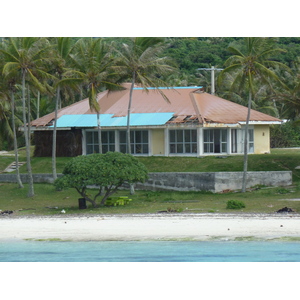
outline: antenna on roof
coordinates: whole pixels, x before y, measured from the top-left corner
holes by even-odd
[[[211,71],[211,94],[214,95],[215,93],[215,71],[219,71],[224,69],[219,68],[215,68],[213,65],[211,68],[199,68],[196,70],[204,70]]]

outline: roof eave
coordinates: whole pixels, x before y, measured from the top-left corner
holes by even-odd
[[[279,125],[283,123],[283,121],[279,120],[281,121],[249,121],[249,125]],[[239,124],[244,125],[246,125],[246,121],[240,121]]]
[[[30,127],[30,130],[33,131],[53,131],[54,127],[55,126],[39,126],[37,127]],[[64,130],[70,130],[73,128],[69,127],[57,127],[56,129],[57,131]],[[20,127],[20,131],[24,131],[24,128],[22,127]]]
[[[233,127],[237,128],[235,127],[240,127],[242,126],[238,123],[217,123],[205,122],[207,123],[203,123],[203,127],[206,128],[218,127],[218,128],[222,127],[223,128]]]

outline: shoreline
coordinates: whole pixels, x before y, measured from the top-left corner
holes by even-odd
[[[161,241],[165,240],[208,241],[261,240],[285,240],[300,241],[300,214],[292,213],[278,214],[219,214],[205,213],[201,214],[191,213],[186,214],[178,213],[167,213],[163,214],[142,214],[120,215],[66,215],[44,216],[0,216],[0,241],[36,240],[55,241]]]

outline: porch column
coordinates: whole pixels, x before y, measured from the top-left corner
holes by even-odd
[[[227,148],[227,152],[230,156],[232,149],[231,149],[232,147],[232,141],[231,137],[232,139],[231,134],[231,128],[228,128],[228,143]]]
[[[82,155],[86,155],[86,130],[82,129]]]
[[[197,155],[200,156],[204,155],[203,154],[203,127],[199,127],[197,128],[197,132],[198,140],[197,138],[198,146],[198,151]]]
[[[169,129],[167,128],[164,129],[164,133],[165,139],[164,138],[165,148],[165,154],[163,155],[168,156],[169,156]]]

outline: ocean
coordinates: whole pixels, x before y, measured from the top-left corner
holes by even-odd
[[[300,262],[300,242],[258,241],[86,241],[82,242],[56,241],[39,241],[25,240],[23,241],[8,241],[0,243],[0,262]]]

